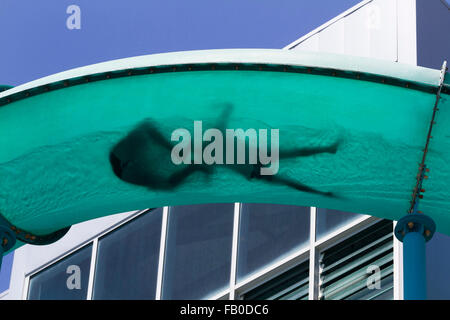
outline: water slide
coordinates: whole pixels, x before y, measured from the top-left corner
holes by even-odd
[[[100,63],[59,73],[12,88],[0,86],[0,218],[16,235],[19,241],[12,249],[24,243],[47,244],[61,238],[72,224],[120,212],[171,205],[233,202],[286,204],[327,208],[397,220],[415,209],[433,218],[438,231],[450,235],[450,78],[441,71],[389,62],[348,56],[278,50],[236,49],[181,52],[142,56]],[[256,132],[258,140],[244,144],[247,154],[244,163],[232,162],[222,165],[215,150],[216,162],[208,165],[203,157],[210,142],[206,134],[215,128],[223,133],[223,146],[227,145],[225,129],[243,129],[244,133]],[[193,139],[191,157],[182,159],[202,162],[193,164],[176,164],[171,157],[178,142],[170,138],[180,128]],[[250,164],[250,153],[259,156],[264,145],[263,132],[267,133],[267,148],[279,151],[278,159],[264,165]],[[274,171],[261,175],[261,169],[270,167]],[[271,140],[273,132],[278,132],[278,140]]]

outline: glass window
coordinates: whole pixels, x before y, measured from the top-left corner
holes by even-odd
[[[155,299],[156,291],[156,284],[159,256],[162,216],[162,207],[142,214],[140,216],[108,234],[99,240],[93,295],[93,299]]]
[[[87,298],[87,291],[89,278],[92,247],[91,243],[81,249],[54,264],[40,272],[30,278],[29,291],[28,299],[33,300],[82,300]]]
[[[363,215],[359,214],[344,212],[336,210],[317,208],[317,214],[316,219],[317,223],[316,234],[316,239],[320,239],[320,238],[329,234],[333,232],[347,224],[357,219],[362,217]]]
[[[247,276],[257,271],[268,264],[273,262],[304,246],[309,244],[310,228],[310,207],[304,207],[285,205],[259,204],[242,204],[241,211],[238,256],[238,280],[242,279]]]
[[[234,204],[208,204],[204,205],[180,206],[170,207],[169,214],[163,286],[163,299],[201,299],[212,295],[224,289],[229,285],[231,261],[232,235],[233,228]]]
[[[393,228],[392,221],[388,220],[381,220],[375,224],[362,230],[358,233],[326,250],[320,254],[320,298],[326,300],[389,300],[393,299]]]
[[[246,293],[243,296],[243,300],[308,300],[309,294],[309,261],[305,261],[299,265],[268,281]]]

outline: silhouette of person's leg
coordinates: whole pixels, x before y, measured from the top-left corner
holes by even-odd
[[[289,158],[302,157],[309,156],[317,154],[326,153],[335,154],[337,151],[339,144],[339,142],[337,142],[333,144],[328,146],[322,147],[316,147],[304,148],[289,150],[280,150],[279,155],[280,158]]]
[[[282,185],[286,185],[297,190],[326,196],[333,197],[333,193],[331,192],[325,192],[315,189],[304,184],[298,182],[291,179],[282,177],[277,175],[278,176],[270,175],[259,175],[254,177],[261,180],[267,181],[270,183]]]

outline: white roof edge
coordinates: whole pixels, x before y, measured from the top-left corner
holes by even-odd
[[[283,50],[289,50],[295,47],[299,44],[301,43],[312,36],[322,31],[333,24],[345,17],[360,9],[366,5],[374,1],[375,0],[363,0],[357,4],[342,13],[318,27],[313,30],[305,35],[296,40],[284,47],[283,46]]]
[[[439,85],[440,70],[436,70],[388,61],[338,54],[282,50],[278,49],[226,49],[222,50],[210,50],[186,51],[146,55],[109,61],[73,69],[55,74],[29,82],[7,90],[0,93],[0,98],[37,87],[52,83],[95,74],[131,69],[172,65],[210,63],[241,63],[274,64],[323,68],[367,73],[396,78],[435,86]]]

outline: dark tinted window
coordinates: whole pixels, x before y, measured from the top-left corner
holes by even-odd
[[[242,204],[241,213],[239,238],[238,271],[238,278],[242,278],[277,260],[291,253],[292,251],[309,244],[310,226],[310,207],[305,207],[282,205],[260,204]]]
[[[87,292],[90,268],[92,245],[88,245],[31,277],[29,288],[29,300],[81,300],[87,298]]]
[[[159,257],[160,239],[162,215],[162,207],[143,214],[109,234],[99,240],[96,271],[95,275],[93,299],[154,299],[156,292],[156,283]]]
[[[229,285],[231,262],[232,234],[233,228],[234,204],[209,204],[205,205],[198,205],[170,207],[169,218],[163,288],[163,299],[201,299],[209,296]]]

